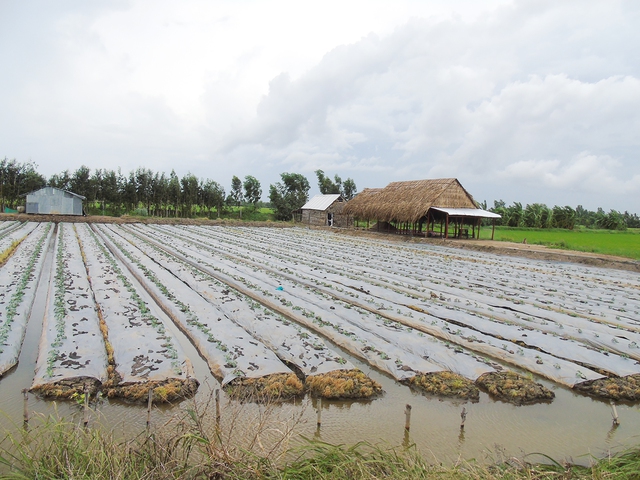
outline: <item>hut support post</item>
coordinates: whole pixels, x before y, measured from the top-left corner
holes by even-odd
[[[445,221],[445,228],[444,237],[448,239],[449,221],[449,216],[450,215],[446,214]]]
[[[492,225],[492,229],[491,240],[494,240],[495,226],[495,219],[493,219]]]

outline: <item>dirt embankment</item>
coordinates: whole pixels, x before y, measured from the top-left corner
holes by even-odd
[[[77,223],[91,223],[124,224],[136,223],[151,224],[182,225],[221,225],[269,227],[276,228],[284,228],[291,227],[292,224],[280,222],[248,222],[232,219],[216,219],[212,220],[200,218],[195,219],[168,217],[136,217],[124,216],[118,217],[94,215],[83,216],[79,215],[45,215],[23,214],[0,214],[0,221],[12,221],[51,222],[58,223],[62,222]]]
[[[456,248],[466,249],[500,255],[509,255],[544,260],[575,263],[597,267],[632,271],[640,273],[640,261],[610,255],[554,249],[539,245],[535,245],[486,240],[462,239],[447,239],[416,237],[362,230],[346,229],[330,229],[347,235],[362,236],[380,239],[386,241],[425,243]],[[124,216],[120,217],[100,216],[44,215],[10,214],[0,214],[0,220],[32,221],[39,222],[110,223],[120,224],[135,223],[181,225],[221,225],[287,228],[295,225],[284,222],[247,222],[231,219],[217,219],[213,220],[203,219],[168,218],[151,217],[145,218]],[[320,229],[329,229],[329,227],[310,227]]]

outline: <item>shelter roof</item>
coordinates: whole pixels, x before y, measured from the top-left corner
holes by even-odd
[[[75,193],[70,191],[51,186],[46,186],[44,187],[43,187],[21,195],[21,196],[26,197],[27,195],[31,195],[40,192],[40,191],[50,189],[60,191],[66,193],[86,201],[86,197]]]
[[[346,204],[343,214],[351,214],[360,218],[367,218],[388,221],[415,222],[426,215],[429,209],[433,207],[477,209],[476,203],[472,197],[455,178],[445,178],[396,182],[392,182],[384,188],[360,197],[367,189]]]
[[[340,194],[327,194],[323,195],[316,195],[303,206],[300,208],[303,210],[316,210],[323,211],[330,207],[334,202],[338,201],[342,198]]]
[[[499,214],[481,209],[455,208],[433,207],[431,209],[446,213],[450,216],[459,217],[465,217],[488,218],[502,218]]]

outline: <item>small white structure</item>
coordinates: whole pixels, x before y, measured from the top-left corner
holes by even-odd
[[[26,214],[48,214],[71,215],[83,215],[83,201],[86,197],[64,190],[54,187],[47,186],[26,194]]]
[[[316,195],[303,206],[301,208],[301,222],[309,225],[320,226],[329,226],[344,227],[348,226],[342,214],[342,210],[346,202],[340,194],[327,194],[323,195]]]

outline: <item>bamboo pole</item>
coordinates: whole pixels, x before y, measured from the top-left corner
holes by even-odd
[[[317,427],[318,429],[321,427],[322,419],[321,421],[322,403],[322,399],[318,397],[316,407],[317,405]]]
[[[22,391],[23,396],[24,400],[23,405],[23,423],[25,430],[28,426],[29,417],[28,408],[28,389],[24,388]]]
[[[89,419],[89,393],[87,384],[85,382],[84,389],[84,404],[83,421],[83,425],[85,429],[88,427]]]
[[[216,388],[215,393],[215,407],[216,423],[216,427],[219,428],[220,426],[221,413],[220,402],[220,390]]]
[[[463,430],[464,430],[465,423],[467,414],[466,409],[464,406],[461,413],[461,420],[460,429]]]
[[[147,416],[146,426],[147,432],[148,434],[150,430],[151,420],[151,414],[152,404],[153,394],[153,390],[151,387],[148,392]]]
[[[612,401],[614,400],[610,400],[610,404],[612,409],[613,425],[616,426],[620,425],[619,419],[616,407],[614,402]]]

